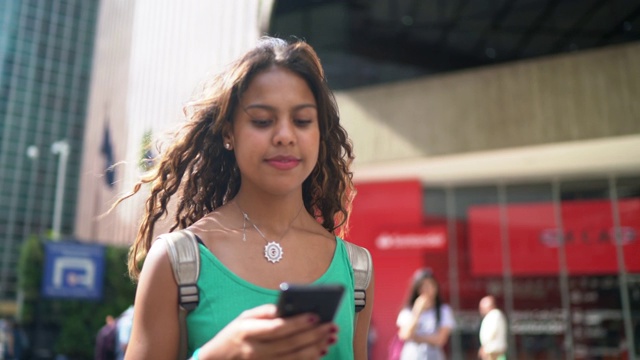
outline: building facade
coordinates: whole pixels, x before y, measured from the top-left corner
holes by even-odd
[[[75,236],[88,241],[126,246],[134,240],[143,205],[145,189],[109,213],[110,207],[118,197],[131,191],[165,138],[184,121],[183,108],[207,78],[217,72],[256,42],[268,22],[271,1],[246,0],[229,2],[224,0],[211,1],[207,0],[189,2],[189,6],[170,0],[142,0],[134,1],[101,2],[96,37],[96,48],[85,133],[86,145],[83,153],[80,186],[81,198],[75,220]],[[109,151],[112,156],[112,163],[105,155],[103,148],[105,133],[109,134]],[[113,164],[113,184],[105,176],[106,166]]]
[[[0,302],[14,303],[17,291],[16,274],[20,248],[23,240],[30,236],[52,236],[51,231],[57,230],[58,234],[72,235],[73,231],[80,172],[93,49],[95,22],[98,10],[98,1],[71,0],[46,2],[22,0],[0,2]]]
[[[509,358],[544,359],[634,358],[638,352],[640,313],[640,222],[640,109],[634,100],[639,94],[640,67],[634,59],[640,55],[638,42],[390,84],[338,92],[337,97],[343,120],[355,144],[357,158],[353,173],[358,193],[354,207],[352,240],[371,248],[377,268],[374,320],[379,341],[374,347],[375,359],[383,359],[399,309],[403,306],[406,284],[394,279],[409,278],[417,267],[431,267],[437,275],[446,302],[451,304],[459,321],[447,349],[453,359],[474,359],[477,352],[478,302],[486,293],[496,296],[510,323]]]

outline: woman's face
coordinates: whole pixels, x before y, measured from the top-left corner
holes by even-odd
[[[418,289],[418,293],[421,295],[424,294],[428,296],[432,299],[436,297],[438,290],[437,284],[436,283],[434,279],[430,278],[425,278],[427,279],[423,279]]]
[[[242,178],[242,187],[252,187],[274,194],[283,195],[300,189],[301,185],[315,167],[318,159],[320,135],[317,106],[314,96],[304,79],[289,70],[278,67],[272,67],[255,76],[249,85],[234,113],[232,131],[224,140],[231,143]]]

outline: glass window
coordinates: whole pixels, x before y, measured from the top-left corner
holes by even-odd
[[[550,182],[540,184],[513,184],[501,188],[503,237],[507,238],[503,250],[505,285],[509,287],[506,292],[504,308],[507,313],[511,330],[510,347],[510,354],[518,358],[552,359],[565,358],[566,326],[567,303],[563,300],[566,296],[566,277],[562,278],[564,266],[559,252],[557,235],[559,228],[555,214],[553,186]]]
[[[446,217],[449,225],[450,242],[448,264],[451,275],[445,297],[454,307],[459,326],[451,341],[453,358],[474,358],[479,346],[478,335],[479,325],[478,302],[482,296],[489,294],[497,298],[499,307],[505,311],[510,328],[508,357],[520,359],[560,359],[626,358],[631,349],[639,353],[640,321],[640,243],[640,177],[608,178],[470,187],[442,188],[427,186],[424,193],[424,209],[426,222],[436,222]]]
[[[635,351],[636,357],[640,357],[640,260],[638,260],[640,252],[640,177],[627,176],[616,179],[614,188],[615,192],[612,197],[617,200],[617,207],[614,213],[614,219],[618,219],[618,228],[616,235],[619,265],[621,294],[623,310],[625,321],[625,331],[624,342],[627,346],[629,354]]]

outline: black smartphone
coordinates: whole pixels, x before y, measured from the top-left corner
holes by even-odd
[[[323,323],[332,321],[343,296],[344,291],[344,287],[338,284],[306,285],[296,285],[285,283],[280,284],[281,291],[279,297],[277,305],[278,311],[278,316],[287,317],[303,313],[314,313],[318,315],[320,319],[320,323]]]

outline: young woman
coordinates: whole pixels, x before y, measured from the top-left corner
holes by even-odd
[[[164,242],[154,241],[154,228],[158,220],[169,214],[174,219],[171,230],[189,228],[200,240],[201,270],[199,280],[200,304],[187,318],[189,352],[200,359],[367,359],[367,336],[373,297],[373,280],[367,291],[368,302],[354,324],[353,273],[343,241],[335,232],[345,228],[353,194],[349,165],[353,158],[350,142],[340,123],[334,98],[326,83],[319,59],[311,47],[303,42],[288,43],[277,38],[263,38],[257,45],[216,78],[203,96],[188,107],[188,121],[174,143],[164,153],[155,171],[136,186],[134,193],[145,183],[151,183],[151,191],[138,235],[130,251],[130,274],[138,280],[132,334],[125,359],[176,359],[178,352],[179,334],[177,289]],[[284,319],[277,317],[275,304],[282,282],[301,284],[339,283],[345,286],[345,294],[333,323],[319,324],[317,316],[306,314]]]
[[[443,348],[446,344],[455,325],[455,321],[451,308],[447,305],[441,303],[438,285],[430,269],[420,269],[415,272],[406,306],[399,314],[397,321],[399,338],[405,342],[401,354],[401,360],[442,360],[446,359]]]

